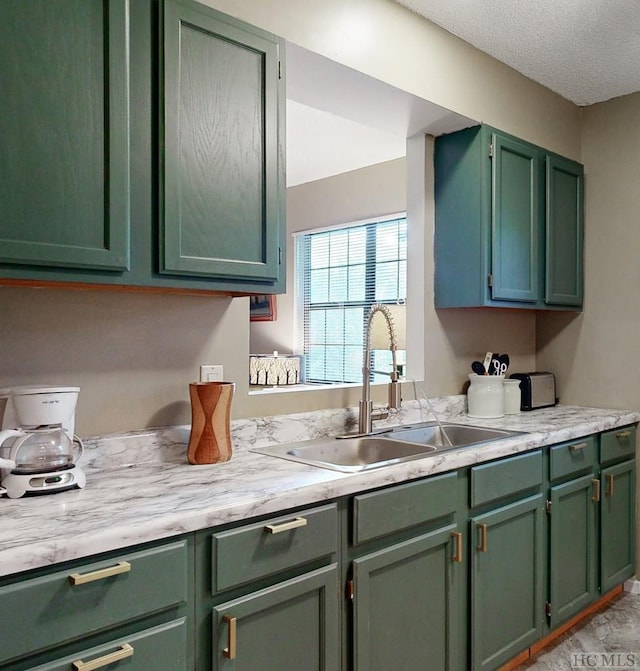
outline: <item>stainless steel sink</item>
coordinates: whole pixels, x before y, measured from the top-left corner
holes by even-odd
[[[434,423],[427,423],[412,426],[396,428],[385,434],[340,439],[328,438],[256,448],[251,451],[307,464],[344,472],[357,472],[423,458],[436,455],[445,451],[483,444],[520,434],[519,432],[449,423],[438,425]]]
[[[447,423],[438,424],[430,423],[425,425],[396,429],[390,434],[390,438],[415,444],[434,446],[439,451],[446,449],[453,449],[490,442],[515,435],[519,432],[466,425]]]
[[[437,447],[409,442],[402,442],[385,437],[373,436],[339,439],[329,438],[290,444],[277,445],[263,448],[254,448],[252,451],[279,457],[308,464],[345,472],[356,472],[421,458],[438,449]]]

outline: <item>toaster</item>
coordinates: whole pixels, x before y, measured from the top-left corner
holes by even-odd
[[[549,372],[530,372],[528,373],[515,373],[510,375],[510,379],[519,379],[521,382],[520,386],[521,392],[521,410],[525,411],[554,406],[557,404],[555,378],[554,374]]]

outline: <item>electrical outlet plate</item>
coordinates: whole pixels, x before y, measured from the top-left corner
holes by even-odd
[[[224,375],[223,365],[200,365],[200,382],[219,382],[223,381]]]

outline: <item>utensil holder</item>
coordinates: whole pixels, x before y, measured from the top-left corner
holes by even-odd
[[[504,375],[478,375],[474,373],[469,375],[470,385],[467,394],[467,412],[468,416],[478,418],[496,418],[504,416],[504,389],[503,385]]]
[[[210,464],[228,461],[232,455],[232,447],[230,427],[230,415],[231,405],[235,389],[235,383],[221,382],[196,382],[189,385],[191,405],[191,431],[188,446],[188,462],[193,465]]]

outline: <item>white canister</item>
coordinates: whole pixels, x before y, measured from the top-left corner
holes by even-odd
[[[502,417],[505,411],[504,407],[505,403],[504,386],[503,387],[504,375],[478,375],[474,373],[469,374],[470,385],[467,394],[468,416],[478,418],[495,418]]]
[[[503,383],[504,387],[504,410],[505,414],[516,414],[520,412],[521,406],[521,400],[520,379],[505,379]]]

